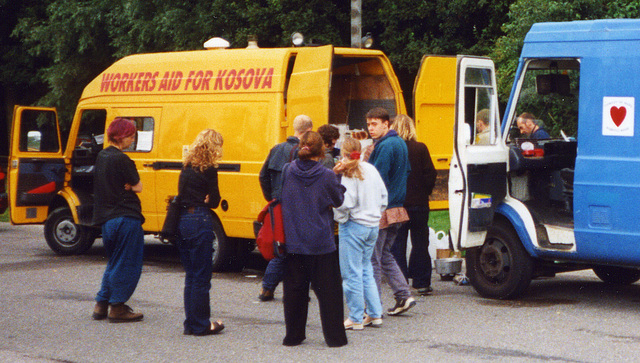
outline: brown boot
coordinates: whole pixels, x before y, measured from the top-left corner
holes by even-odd
[[[132,322],[139,321],[143,319],[143,313],[134,313],[130,307],[123,303],[122,303],[112,305],[108,316],[109,321],[114,323],[121,322]]]
[[[108,310],[109,305],[107,301],[97,301],[92,314],[93,319],[98,320],[102,320],[106,318],[107,318]]]

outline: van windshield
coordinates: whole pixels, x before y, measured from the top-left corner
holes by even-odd
[[[562,138],[563,134],[568,137],[577,138],[579,81],[579,72],[580,64],[578,59],[536,59],[527,62],[525,71],[522,77],[522,84],[517,99],[516,107],[512,117],[507,142],[513,141],[518,138]],[[518,124],[518,117],[524,115],[534,121],[526,125]],[[537,137],[535,131],[544,130],[548,135],[538,132],[546,137]]]

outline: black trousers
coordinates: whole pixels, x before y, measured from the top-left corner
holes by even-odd
[[[406,279],[413,278],[413,288],[425,288],[431,286],[431,276],[432,272],[431,257],[428,250],[429,244],[429,228],[428,224],[429,216],[429,210],[427,206],[424,210],[415,210],[407,209],[410,220],[402,225],[398,231],[398,234],[391,251]],[[408,264],[406,256],[408,234],[410,233],[412,246]]]
[[[283,341],[283,345],[299,345],[306,337],[305,333],[308,311],[310,286],[312,287],[318,300],[322,328],[325,340],[329,347],[339,347],[347,344],[347,339],[343,323],[344,319],[344,307],[342,285],[337,251],[331,253],[322,255],[311,255],[289,254],[286,258],[283,284],[284,300],[284,311],[286,330],[286,335]]]

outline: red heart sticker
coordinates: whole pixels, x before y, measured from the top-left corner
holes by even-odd
[[[613,106],[610,110],[610,114],[613,121],[616,126],[619,127],[625,119],[627,111],[625,107],[624,106],[618,107]]]

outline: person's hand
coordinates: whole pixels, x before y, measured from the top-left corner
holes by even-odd
[[[132,187],[129,183],[125,183],[124,188],[126,191],[130,191],[132,188]]]
[[[208,194],[205,196],[204,203],[207,204],[208,204],[210,199],[209,195]]]
[[[341,161],[335,165],[333,169],[334,173],[339,174],[340,174],[344,171],[345,167],[345,164]]]

